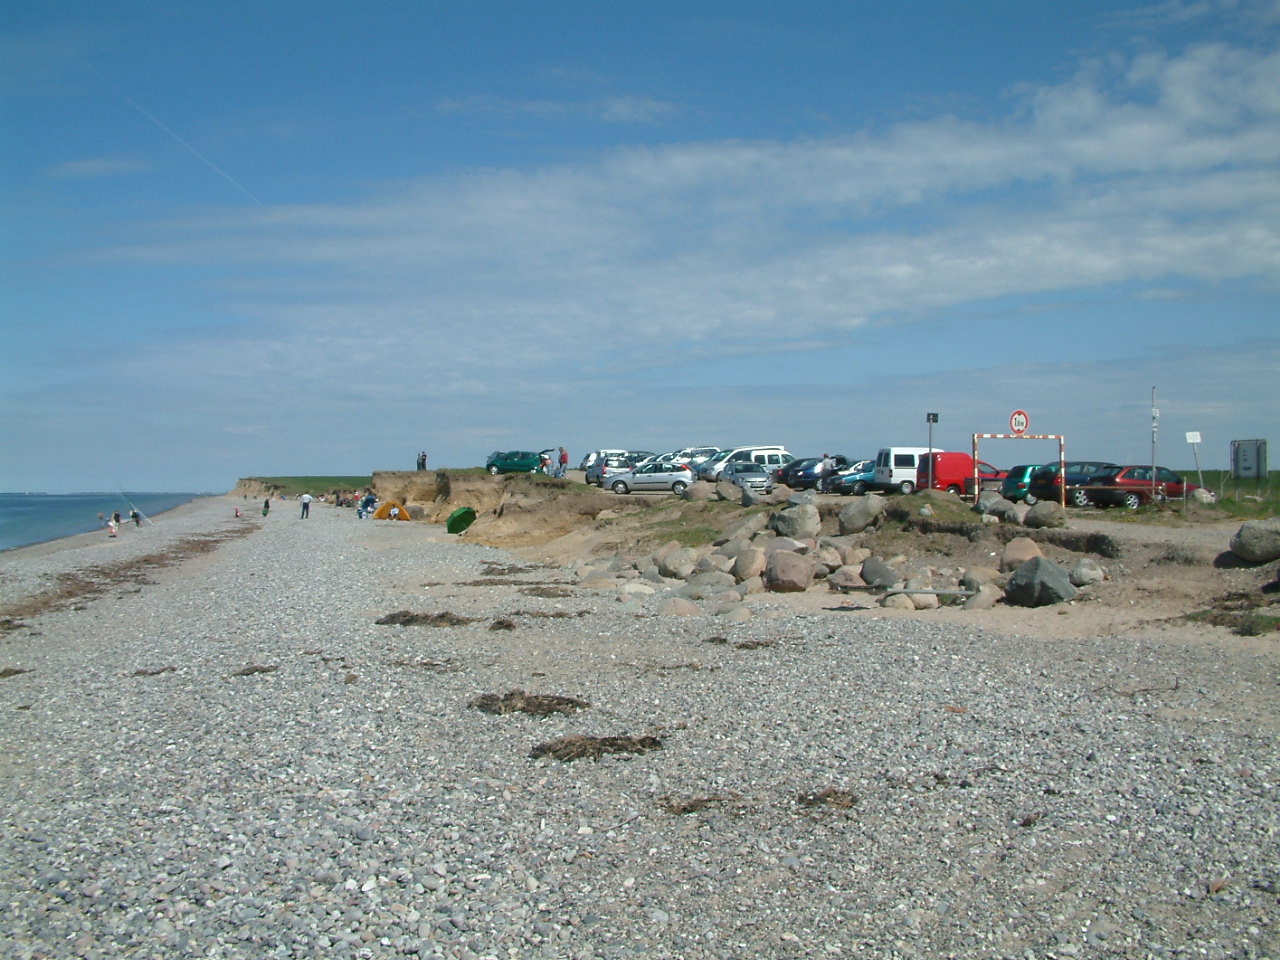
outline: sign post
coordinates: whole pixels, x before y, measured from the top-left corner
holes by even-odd
[[[925,415],[928,426],[928,453],[926,454],[928,465],[927,477],[929,490],[933,488],[933,471],[934,463],[932,455],[933,447],[933,425],[939,422],[939,414],[936,412],[929,412]]]
[[[1186,441],[1192,446],[1200,487],[1204,487],[1203,475],[1198,457],[1198,444],[1202,442],[1201,434],[1197,431],[1186,432]],[[1184,490],[1184,499],[1186,495]]]

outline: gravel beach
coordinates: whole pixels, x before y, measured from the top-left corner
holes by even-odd
[[[663,597],[583,588],[568,568],[535,566],[497,549],[462,543],[430,524],[358,521],[351,510],[281,503],[266,519],[236,498],[198,500],[112,542],[97,534],[0,555],[0,605],[48,592],[61,574],[99,582],[0,634],[1,955],[16,958],[330,957],[595,958],[1280,957],[1280,644],[1211,633],[1201,643],[1147,634],[1046,640],[918,619],[853,617],[837,608],[798,610],[780,596],[754,595],[749,623],[656,615]],[[588,706],[546,715],[485,713],[473,700],[516,690],[573,698]],[[569,761],[533,754],[539,746],[582,734],[627,751]],[[424,615],[419,623],[376,623],[397,610]]]

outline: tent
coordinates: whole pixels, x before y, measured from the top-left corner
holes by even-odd
[[[373,519],[391,519],[391,512],[392,508],[399,508],[399,512],[396,519],[406,521],[410,519],[407,509],[403,505],[396,502],[388,500],[379,505],[373,515]]]

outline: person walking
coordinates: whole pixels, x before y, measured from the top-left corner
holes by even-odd
[[[308,491],[301,498],[301,515],[300,519],[305,519],[309,518],[309,511],[312,500],[312,498]]]

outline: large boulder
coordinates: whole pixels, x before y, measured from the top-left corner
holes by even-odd
[[[727,480],[718,480],[715,485],[715,495],[719,500],[733,502],[740,502],[743,488]]]
[[[876,524],[885,511],[886,503],[884,498],[875,494],[869,494],[856,499],[841,510],[839,516],[839,528],[842,535],[859,533]]]
[[[831,591],[843,593],[866,587],[866,582],[860,574],[857,568],[849,566],[842,566],[831,573],[826,579],[828,587]]]
[[[1030,559],[1044,556],[1039,546],[1035,541],[1025,537],[1017,537],[1007,543],[1002,553],[999,568],[1002,573],[1015,569]]]
[[[737,582],[731,574],[718,572],[697,573],[689,579],[684,586],[678,589],[677,595],[691,600],[699,600],[710,599],[733,589]]]
[[[963,589],[976,592],[984,585],[993,583],[1000,579],[1001,574],[999,570],[989,567],[973,566],[965,569],[962,574],[959,583]]]
[[[999,498],[988,503],[983,515],[997,517],[1002,523],[1017,524],[1023,520],[1016,504],[1004,498]]]
[[[697,480],[687,486],[681,494],[682,498],[688,501],[709,501],[714,496],[715,490],[714,485],[706,481],[701,480]]]
[[[1251,563],[1265,563],[1280,558],[1280,516],[1266,519],[1245,521],[1230,542],[1230,550],[1237,556]]]
[[[799,540],[817,537],[820,531],[821,521],[818,509],[813,503],[801,503],[773,514],[769,524],[779,535]]]
[[[758,547],[750,546],[740,551],[735,558],[731,570],[732,575],[739,582],[763,575],[766,564],[766,558],[765,551]]]
[[[1067,522],[1066,514],[1061,504],[1055,501],[1039,501],[1027,513],[1023,521],[1024,525],[1030,528],[1056,528],[1065,527]]]
[[[772,592],[802,592],[812,585],[814,576],[814,563],[809,558],[790,551],[775,551],[768,559],[763,577],[765,587]]]
[[[1073,599],[1080,593],[1071,582],[1066,571],[1045,557],[1036,557],[1026,561],[1012,573],[1005,590],[1005,600],[1020,606],[1035,607],[1054,604]]]

